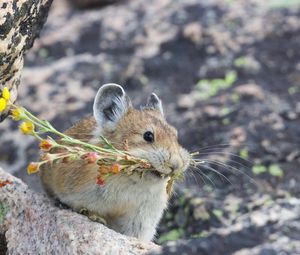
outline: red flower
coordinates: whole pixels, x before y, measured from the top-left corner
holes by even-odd
[[[96,180],[96,184],[100,186],[106,185],[105,184],[105,180],[100,176],[98,176]]]
[[[45,151],[49,151],[53,146],[53,145],[50,140],[43,140],[41,141],[39,146],[41,150]]]

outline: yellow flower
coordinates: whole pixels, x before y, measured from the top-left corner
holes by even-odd
[[[23,110],[21,107],[16,107],[15,109],[11,110],[11,113],[13,120],[17,121],[23,118],[24,111]]]
[[[6,105],[7,107],[7,102],[4,98],[0,98],[0,111],[1,113],[4,109],[5,111]]]
[[[28,165],[27,170],[28,174],[32,174],[38,172],[39,170],[39,164],[35,162],[32,162]]]
[[[34,132],[34,125],[33,123],[29,121],[26,121],[22,123],[19,127],[20,129],[23,133],[24,134],[26,135],[31,134]]]
[[[3,91],[2,92],[2,98],[4,98],[7,102],[10,98],[10,93],[7,87],[4,87]]]

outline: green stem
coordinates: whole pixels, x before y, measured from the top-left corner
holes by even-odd
[[[24,108],[21,109],[23,109],[26,116],[29,117],[29,121],[30,120],[35,124],[40,127],[47,128],[47,127],[44,122],[36,117]]]
[[[62,133],[57,130],[47,121],[45,121],[41,120],[32,114],[27,110],[23,107],[22,106],[22,110],[23,110],[27,120],[32,122],[33,124],[42,129],[46,132],[55,134],[62,138],[67,142],[71,143],[73,145],[79,145],[89,149],[96,152],[101,153],[113,154],[121,156],[123,156],[127,155],[131,157],[133,161],[142,162],[144,162],[144,160],[139,159],[132,156],[127,152],[120,150],[117,149],[111,144],[103,137],[104,142],[109,146],[109,150],[98,146],[83,142],[77,139],[68,136],[63,133]],[[42,140],[44,139],[35,132],[33,134],[37,139]],[[73,153],[80,153],[69,149],[67,145],[64,148]],[[56,144],[60,146],[60,147],[65,145],[59,145],[56,141]]]
[[[41,141],[44,139],[42,137],[37,134],[37,133],[33,131],[33,134],[31,134],[39,140]]]
[[[48,131],[49,132],[57,135],[75,144],[84,146],[95,151],[102,152],[110,153],[114,152],[113,153],[125,155],[124,153],[115,149],[113,150],[115,151],[109,150],[107,150],[103,148],[101,148],[97,146],[92,145],[70,137],[56,130],[50,123],[46,122],[46,123],[36,117],[24,108],[23,107],[26,116],[27,116],[29,120],[35,124],[36,126],[41,127]],[[37,138],[40,139],[40,137]]]

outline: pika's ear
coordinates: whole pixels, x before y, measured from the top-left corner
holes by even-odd
[[[94,102],[93,109],[93,113],[96,120],[99,126],[104,129],[111,131],[113,131],[118,123],[132,105],[130,100],[121,86],[116,84],[111,83],[101,86],[96,95]]]
[[[146,110],[148,109],[151,110],[157,110],[162,114],[160,115],[164,116],[162,104],[162,102],[159,98],[155,93],[152,93],[149,97],[147,101],[147,104],[141,108]]]

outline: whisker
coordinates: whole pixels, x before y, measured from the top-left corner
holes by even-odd
[[[232,185],[234,184],[226,177],[226,176],[215,169],[209,166],[206,165],[202,166],[212,171],[222,177]]]
[[[237,165],[243,168],[245,168],[249,170],[250,168],[251,165],[252,167],[253,163],[247,162],[244,163],[240,162],[237,161],[232,159],[233,158],[229,158],[225,160],[227,161],[225,162],[232,162],[232,165],[236,164]],[[212,160],[210,161],[216,160],[213,157],[211,158],[200,158],[195,160]],[[208,156],[210,155],[205,155]]]
[[[236,176],[238,175],[233,171],[236,171],[241,174],[247,177],[253,184],[257,185],[257,183],[251,176],[237,168],[231,165],[227,164],[224,163],[219,161],[207,159],[203,159],[209,163],[215,164],[219,166],[224,167],[225,170],[228,170]],[[228,168],[230,169],[227,169]]]
[[[200,183],[199,185],[198,180],[194,174],[194,172],[190,171],[185,174],[187,177],[193,177],[194,180],[199,187],[200,185]],[[207,185],[205,181],[205,180],[201,174],[199,175],[205,186],[206,185]]]
[[[216,186],[214,182],[212,181],[210,177],[203,172],[202,172],[200,168],[193,166],[191,167],[193,168],[197,171],[194,173],[197,173],[201,174],[205,177],[210,181],[211,184],[212,182],[213,187],[216,188]]]
[[[232,170],[232,168],[238,172],[242,173],[241,170],[238,169],[226,164],[215,160],[205,159],[206,162],[210,164],[214,164],[220,167],[223,167],[223,169],[228,170],[235,175],[236,177],[237,175],[238,174],[233,171],[231,171],[229,170]],[[227,169],[228,166],[230,169]]]
[[[214,154],[221,155],[225,155],[223,156],[229,155],[235,157],[244,161],[252,165],[253,165],[253,162],[238,155],[233,153],[227,152],[206,152],[204,153],[199,153],[198,157],[199,156],[204,155],[210,155]],[[197,159],[202,159],[200,158],[194,158]]]
[[[207,175],[203,172],[199,171],[194,171],[192,172],[195,178],[196,178],[195,174],[197,174],[197,176],[199,176],[203,181],[205,185],[207,185],[209,184],[205,181],[205,177],[215,188],[215,185],[212,179]],[[199,170],[195,168],[194,168],[194,170]]]
[[[230,146],[235,147],[237,146],[234,144],[226,143],[222,143],[224,144],[217,144],[203,147],[199,148],[199,150],[203,150],[217,147],[218,149],[218,147],[221,148],[232,147]],[[243,143],[238,145],[239,146],[247,146],[248,148],[249,144]]]
[[[228,143],[224,143],[222,144],[216,144],[208,146],[202,147],[198,150],[202,150],[211,148],[220,147],[220,148],[224,147],[225,148],[230,146],[232,145]]]

